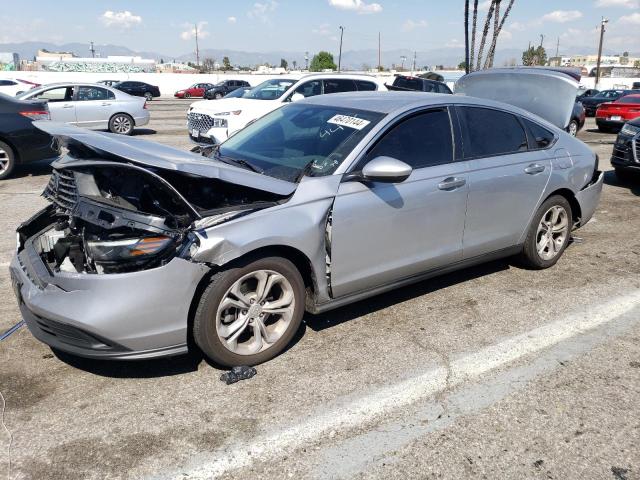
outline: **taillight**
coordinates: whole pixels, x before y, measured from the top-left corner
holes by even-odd
[[[23,116],[24,116],[33,120],[50,120],[50,115],[49,111],[43,110],[39,110],[35,111],[28,111],[18,112]]]
[[[143,109],[147,109],[147,102],[145,101],[143,105]]]

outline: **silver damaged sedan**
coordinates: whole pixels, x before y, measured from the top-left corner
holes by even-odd
[[[322,312],[433,276],[497,258],[517,255],[531,269],[549,268],[558,261],[569,242],[571,231],[589,221],[597,205],[604,180],[595,156],[587,146],[562,130],[571,112],[577,81],[557,71],[498,71],[473,73],[460,81],[456,95],[391,92],[351,93],[319,96],[285,106],[261,118],[220,145],[196,155],[134,138],[80,130],[71,126],[42,121],[37,126],[58,138],[68,151],[57,163],[44,194],[51,204],[18,228],[18,248],[10,269],[21,312],[33,336],[52,347],[81,356],[112,359],[137,359],[180,354],[197,346],[212,360],[224,366],[254,364],[269,360],[285,348],[299,328],[304,312]],[[509,104],[487,99],[497,91]],[[533,92],[523,100],[523,87]],[[515,81],[512,99],[508,87]]]

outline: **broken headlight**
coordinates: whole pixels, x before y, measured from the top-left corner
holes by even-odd
[[[154,237],[134,238],[114,240],[90,240],[86,242],[87,255],[95,262],[99,263],[104,262],[111,262],[137,260],[158,254],[167,248],[172,242],[171,237],[159,236]]]

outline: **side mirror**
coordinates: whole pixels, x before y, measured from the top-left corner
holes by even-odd
[[[378,156],[367,163],[362,170],[362,179],[376,182],[393,183],[400,183],[407,179],[412,174],[412,167],[405,163],[395,158],[384,156]]]
[[[305,99],[305,96],[299,93],[294,93],[291,97],[290,101],[293,102],[297,102]]]

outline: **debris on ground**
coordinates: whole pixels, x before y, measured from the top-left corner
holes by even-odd
[[[20,321],[8,330],[0,335],[0,341],[5,339],[25,325],[24,321]]]
[[[257,374],[257,370],[253,367],[245,366],[235,366],[229,371],[224,373],[220,376],[220,380],[225,382],[228,385],[235,383],[242,380],[246,380],[251,378]]]

